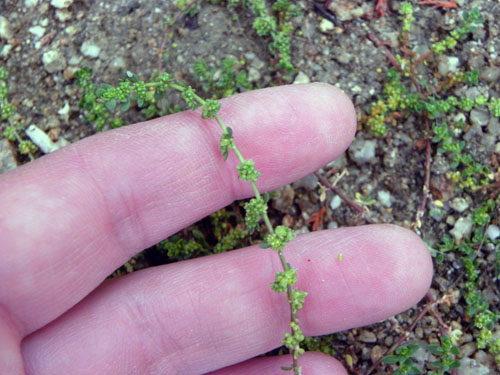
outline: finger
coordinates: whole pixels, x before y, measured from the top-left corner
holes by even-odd
[[[11,322],[8,312],[0,306],[0,374],[5,374],[20,375],[24,374],[23,358],[21,354],[20,345],[22,338],[16,328]]]
[[[196,374],[215,370],[244,360],[278,347],[289,328],[290,310],[283,296],[271,291],[269,285],[280,268],[279,259],[274,251],[255,247],[145,270],[108,282],[64,316],[24,340],[23,349],[27,367],[38,374],[65,373],[68,369],[82,368],[90,372],[99,368],[114,369],[108,373],[126,373],[132,366],[140,373]],[[309,292],[303,310],[298,312],[305,335],[320,335],[376,322],[393,315],[415,304],[429,288],[432,272],[432,264],[426,245],[413,232],[389,225],[374,225],[318,232],[298,237],[285,248],[288,261],[298,269],[298,288]],[[343,261],[338,260],[339,252],[343,252]]]
[[[257,358],[213,372],[207,375],[275,375],[279,372],[281,367],[289,367],[293,358],[289,355],[274,357],[267,357]],[[345,375],[348,373],[339,362],[333,358],[325,354],[316,352],[305,352],[300,358],[300,366],[302,370],[302,375]],[[292,374],[289,372],[282,372],[283,375]]]
[[[99,284],[106,276],[136,253],[236,199],[250,195],[250,187],[237,179],[234,156],[225,164],[218,148],[219,129],[214,120],[206,121],[194,112],[186,112],[116,130],[86,139],[0,178],[0,231],[2,238],[0,273],[3,281],[0,285],[0,302],[10,307],[23,332],[27,333],[42,326],[68,309]],[[349,100],[337,90],[323,83],[270,89],[246,93],[223,101],[221,115],[234,130],[235,138],[245,156],[253,159],[261,172],[260,189],[273,189],[307,174],[333,159],[347,147],[355,130],[355,115]]]

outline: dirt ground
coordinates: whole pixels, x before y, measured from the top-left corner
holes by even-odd
[[[273,69],[275,58],[268,50],[269,39],[259,37],[252,28],[252,12],[241,7],[229,10],[224,6],[202,1],[196,14],[187,15],[179,11],[173,1],[115,0],[104,2],[89,0],[68,1],[69,7],[58,9],[48,1],[26,0],[3,0],[0,4],[0,63],[8,71],[9,101],[15,105],[25,127],[35,124],[47,133],[73,143],[96,132],[95,128],[85,120],[79,106],[80,92],[74,83],[74,72],[84,66],[91,67],[98,82],[116,83],[127,69],[146,79],[159,67],[196,86],[192,65],[200,58],[215,66],[224,58],[244,59],[253,87],[264,87],[288,83],[294,80],[326,82],[341,88],[354,102],[360,123],[355,143],[341,158],[306,178],[277,192],[273,202],[273,219],[278,223],[285,221],[299,232],[362,224],[369,222],[391,223],[415,229],[417,212],[422,204],[427,155],[419,140],[430,137],[420,120],[414,116],[390,125],[386,137],[375,138],[362,123],[372,104],[381,95],[386,74],[391,65],[385,49],[397,54],[401,27],[398,12],[401,2],[389,1],[384,15],[377,15],[376,1],[338,1],[328,7],[322,2],[296,1],[302,8],[302,14],[293,18],[292,61],[296,70],[290,75]],[[494,0],[474,1],[457,0],[457,9],[414,4],[415,18],[409,41],[423,51],[455,27],[461,18],[463,10],[478,8],[486,21],[480,28],[454,48],[449,55],[458,58],[456,70],[478,69],[482,75],[477,90],[488,92],[491,97],[499,97],[500,51],[499,27],[500,3]],[[463,266],[459,254],[447,253],[442,265],[436,265],[436,271],[429,297],[438,300],[446,295],[457,295],[450,303],[435,304],[435,314],[427,313],[409,333],[408,342],[438,343],[442,328],[438,316],[447,326],[464,331],[458,342],[462,365],[457,374],[500,374],[492,354],[475,346],[476,331],[464,313],[465,302],[459,294],[464,288]],[[430,189],[419,233],[432,248],[455,228],[458,219],[470,217],[472,211],[496,190],[489,188],[473,192],[446,186],[446,174],[451,171],[450,161],[438,153],[433,144],[431,151]],[[322,339],[331,349],[332,353],[356,374],[364,374],[398,339],[431,299],[426,299],[412,309],[379,324],[339,333]],[[494,160],[500,156],[500,130],[497,118],[488,115],[479,126],[469,116],[465,117],[466,125],[460,139],[466,141],[466,149],[475,159],[495,172],[499,170]],[[493,311],[499,311],[500,304],[495,254],[500,250],[498,237],[477,252],[481,279],[480,287]],[[0,139],[0,173],[28,161],[27,157],[16,153],[5,139]],[[439,74],[439,69],[446,71],[455,59],[429,63],[429,74]],[[420,367],[432,360],[430,353],[422,349],[413,357]],[[444,203],[444,214],[431,216],[430,212],[436,199]],[[391,367],[379,364],[372,373],[391,374]],[[130,123],[143,119],[139,113],[130,113],[124,118]],[[342,173],[334,191],[330,190],[321,178],[331,182]],[[372,200],[364,206],[356,198],[356,192]],[[373,35],[387,45],[377,46],[367,35]],[[457,86],[454,95],[465,96],[465,88]],[[176,21],[172,27],[166,28],[167,16]],[[152,255],[149,264],[159,264],[158,255]],[[498,211],[490,224],[499,226]],[[134,260],[127,270],[142,260]],[[172,37],[163,43],[166,33]],[[0,130],[4,131],[5,123],[0,123]],[[494,330],[500,336],[498,323]],[[362,216],[357,209],[363,206]]]

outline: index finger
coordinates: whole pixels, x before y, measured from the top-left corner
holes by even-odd
[[[249,185],[239,181],[235,172],[237,162],[232,156],[225,163],[218,148],[220,132],[215,122],[203,120],[193,111],[178,114],[115,130],[89,138],[0,177],[0,231],[4,238],[0,255],[4,260],[0,265],[0,304],[7,306],[23,334],[27,334],[51,321],[79,301],[99,284],[106,276],[136,253],[231,202],[250,195]],[[235,141],[245,157],[252,158],[262,175],[258,183],[261,190],[274,189],[310,173],[335,158],[348,146],[355,131],[355,116],[351,102],[338,90],[323,84],[271,88],[242,94],[223,101],[220,115],[234,131]]]

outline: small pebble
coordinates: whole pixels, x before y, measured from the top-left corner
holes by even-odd
[[[310,81],[309,77],[304,73],[300,71],[295,78],[295,79],[293,82],[293,84],[298,84],[309,83]]]
[[[500,67],[492,66],[491,66],[484,69],[482,69],[479,78],[482,80],[489,82],[495,82],[500,76]]]
[[[80,49],[81,53],[85,56],[89,57],[90,58],[96,58],[99,56],[100,52],[100,47],[91,43],[92,42],[85,41],[82,45]]]
[[[361,331],[358,337],[359,341],[366,343],[375,343],[377,340],[376,336],[373,332],[366,330],[361,330]]]
[[[375,155],[376,153],[377,141],[373,140],[366,140],[358,139],[354,140],[348,150],[350,156],[356,163],[360,165],[368,163],[373,165],[376,161]]]
[[[496,225],[489,225],[486,231],[487,236],[493,241],[498,240],[496,239],[500,238],[500,228]]]
[[[438,59],[438,70],[441,75],[446,76],[449,72],[454,73],[458,71],[458,68],[460,64],[460,61],[458,57],[452,56],[440,55]]]
[[[73,0],[51,0],[50,3],[53,7],[60,9],[63,9],[69,7],[73,2]]]
[[[8,40],[12,38],[13,34],[9,20],[5,17],[4,16],[0,16],[0,38],[2,38]]]
[[[28,29],[28,31],[32,34],[38,39],[39,39],[45,34],[46,28],[41,26],[33,26]]]
[[[42,56],[42,60],[45,70],[49,73],[53,73],[62,70],[66,67],[66,61],[64,57],[60,53],[58,50],[52,50],[45,52]]]
[[[326,33],[330,31],[334,30],[335,26],[332,22],[324,18],[323,18],[321,22],[320,23],[319,28],[322,33]]]
[[[334,195],[330,203],[330,208],[333,210],[337,209],[341,204],[342,203],[342,199],[338,195]]]
[[[377,192],[377,196],[379,201],[383,206],[387,207],[391,207],[392,205],[392,197],[390,193],[391,192],[381,190]]]
[[[465,198],[460,197],[458,197],[454,199],[450,202],[451,209],[452,207],[456,212],[461,213],[465,211],[469,206],[469,205]]]
[[[488,111],[487,110],[479,109],[473,109],[470,114],[470,119],[473,124],[483,127],[487,125],[490,119],[490,116]]]
[[[453,229],[449,231],[451,232],[450,233],[455,239],[458,242],[465,238],[469,237],[472,231],[472,229],[473,223],[471,219],[467,217],[467,218],[460,217],[456,222]]]
[[[6,139],[0,139],[0,174],[5,173],[16,168],[17,167],[16,152],[11,142]]]

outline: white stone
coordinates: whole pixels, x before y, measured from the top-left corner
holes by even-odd
[[[0,51],[0,57],[4,58],[8,57],[9,54],[13,47],[9,44],[5,44],[1,50]]]
[[[30,138],[33,143],[38,146],[38,147],[44,154],[50,153],[68,144],[68,142],[62,138],[56,143],[52,141],[48,135],[42,130],[35,125],[30,125],[26,131],[26,135]]]
[[[460,64],[460,61],[458,57],[452,56],[440,55],[438,58],[438,70],[441,75],[446,76],[449,72],[453,73],[457,72]]]
[[[97,58],[99,55],[100,51],[100,47],[91,43],[92,42],[85,41],[82,45],[80,49],[83,55],[92,58]]]
[[[487,236],[493,241],[494,241],[500,237],[500,228],[496,225],[489,225],[486,231]]]
[[[323,18],[321,22],[320,23],[319,28],[321,32],[326,33],[330,31],[334,30],[335,26],[332,22],[324,18]]]
[[[333,210],[337,209],[341,204],[342,203],[342,199],[338,195],[334,195],[330,203],[330,208]]]
[[[60,9],[63,9],[69,7],[73,2],[73,0],[51,0],[50,3],[53,7]]]
[[[37,5],[38,4],[38,0],[25,0],[25,6],[29,8],[29,7],[33,7]]]
[[[377,196],[379,201],[383,206],[387,207],[391,207],[392,205],[392,197],[390,193],[390,192],[382,190],[381,190],[377,192]]]
[[[295,78],[295,79],[293,82],[293,84],[297,84],[310,83],[310,79],[309,78],[306,74],[301,71],[300,71]]]
[[[36,39],[40,39],[45,33],[46,29],[44,27],[40,26],[33,26],[28,29],[28,31],[36,37]]]
[[[450,230],[450,233],[455,239],[458,242],[465,238],[469,237],[472,231],[473,221],[469,218],[460,217],[456,222],[452,230]]]
[[[63,107],[59,109],[58,114],[62,117],[67,121],[69,117],[70,107],[68,103],[69,102],[65,102],[65,103]]]
[[[42,60],[44,67],[47,72],[52,73],[62,70],[66,67],[66,61],[64,57],[60,53],[58,50],[52,50],[45,52],[42,56]]]
[[[56,12],[56,16],[61,22],[65,22],[71,19],[72,17],[72,13],[69,11],[65,9],[61,10],[57,10]]]
[[[365,164],[367,163],[372,164],[377,161],[376,157],[376,153],[377,141],[373,140],[366,140],[358,139],[354,140],[348,150],[350,157],[359,165]]]
[[[458,198],[453,199],[450,204],[451,208],[457,212],[460,213],[464,212],[469,206],[469,205],[465,198],[460,197],[456,197]]]
[[[2,38],[8,40],[12,38],[13,34],[9,20],[5,17],[4,16],[0,16],[0,38]]]

